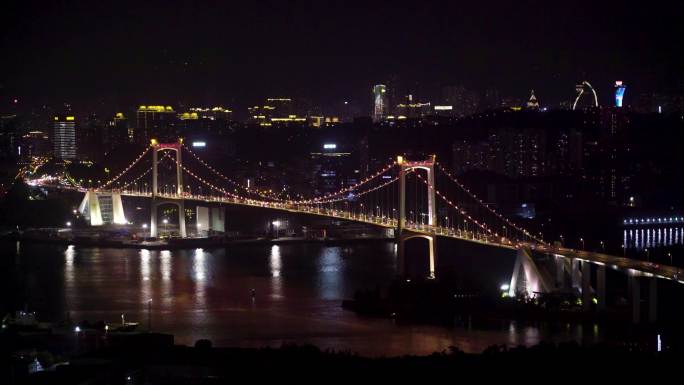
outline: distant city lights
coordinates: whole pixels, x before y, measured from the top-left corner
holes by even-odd
[[[650,218],[628,219],[623,219],[623,225],[630,225],[653,224],[659,224],[680,223],[684,223],[684,217],[660,217],[656,218]]]

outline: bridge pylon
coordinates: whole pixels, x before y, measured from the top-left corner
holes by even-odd
[[[183,190],[182,159],[182,150],[183,142],[181,138],[175,143],[160,143],[155,139],[151,139],[152,155],[152,188],[151,211],[150,237],[158,237],[157,209],[160,205],[168,203],[178,206],[178,218],[180,234],[182,238],[187,237],[185,218],[184,202],[182,198]],[[168,199],[159,196],[158,189],[158,151],[176,151],[176,194],[179,199]]]
[[[428,278],[436,279],[437,250],[436,243],[438,238],[431,231],[425,232],[416,229],[411,226],[407,227],[406,216],[406,176],[407,172],[418,169],[426,170],[427,174],[428,220],[429,229],[437,225],[437,218],[435,188],[435,155],[424,161],[407,161],[401,156],[397,156],[397,164],[399,167],[399,217],[397,223],[396,235],[398,247],[398,272],[400,277],[405,277],[407,274],[406,267],[405,242],[414,238],[424,238],[428,240],[429,254],[429,269]]]

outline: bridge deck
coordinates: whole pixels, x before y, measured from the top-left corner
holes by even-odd
[[[528,248],[535,251],[588,261],[625,271],[632,275],[653,276],[663,279],[674,280],[684,284],[684,269],[606,254],[566,248],[560,248],[548,245],[528,242],[514,242],[503,237],[496,237],[459,229],[408,222],[405,227],[405,231],[432,236],[450,238],[495,247],[515,250],[521,248]],[[318,207],[277,202],[268,202],[227,197],[214,197],[186,194],[182,195],[172,194],[157,194],[158,198],[173,200],[190,200],[211,203],[221,203],[235,205],[270,209],[294,213],[319,216],[363,223],[390,229],[397,228],[397,220],[389,217],[360,214]],[[120,194],[124,196],[151,198],[152,194],[121,190]],[[66,186],[52,186],[64,189],[68,189],[85,192],[85,189]]]

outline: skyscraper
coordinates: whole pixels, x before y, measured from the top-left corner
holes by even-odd
[[[387,114],[388,109],[388,105],[386,93],[387,90],[385,85],[380,84],[373,87],[374,103],[373,116],[373,120],[376,122],[383,120]]]
[[[137,109],[137,119],[134,134],[134,141],[139,144],[147,144],[151,138],[155,138],[167,141],[176,141],[178,134],[176,125],[177,123],[177,115],[171,106],[151,105],[146,106],[142,105]]]
[[[538,110],[540,107],[538,100],[535,95],[534,90],[531,90],[531,95],[527,103],[527,108],[529,109],[533,109]]]
[[[58,116],[54,116],[53,129],[53,157],[60,159],[76,159],[76,124],[75,117],[71,115],[60,115]]]
[[[108,123],[107,132],[105,139],[105,146],[107,151],[110,151],[130,142],[129,133],[129,127],[128,120],[122,112],[117,112],[112,120]]]
[[[615,84],[615,107],[622,107],[623,105],[623,99],[626,87],[626,85],[621,81],[616,81]]]

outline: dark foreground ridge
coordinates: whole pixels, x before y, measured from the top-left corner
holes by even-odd
[[[570,379],[604,376],[614,379],[628,379],[634,381],[641,376],[648,377],[673,369],[681,361],[682,353],[668,348],[661,352],[645,351],[631,345],[619,346],[598,345],[583,347],[575,343],[551,344],[544,343],[530,348],[516,347],[492,346],[480,354],[467,354],[455,348],[427,356],[409,356],[389,358],[373,358],[361,357],[349,352],[322,351],[314,346],[285,345],[280,348],[213,348],[209,340],[200,340],[192,347],[173,345],[173,336],[153,333],[143,333],[112,341],[91,352],[75,355],[63,364],[31,374],[25,369],[27,360],[34,366],[46,357],[28,355],[21,358],[15,353],[6,351],[11,344],[3,344],[2,384],[204,384],[227,383],[242,379],[251,381],[265,379],[311,381],[367,380],[378,378],[385,380],[404,380],[414,377],[490,380],[514,377],[525,378],[525,383],[564,382]]]

